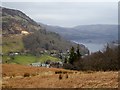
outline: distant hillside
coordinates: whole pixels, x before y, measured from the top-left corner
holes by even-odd
[[[74,28],[76,31],[77,32],[81,33],[80,36],[85,40],[87,40],[94,43],[94,42],[97,43],[105,43],[118,40],[118,25],[111,25],[107,24],[109,25],[105,24],[98,24],[94,25],[82,25],[74,27]],[[74,37],[75,39],[78,37]]]
[[[57,50],[62,51],[60,50],[66,51],[64,50],[70,49],[71,46],[76,46],[76,44],[69,41],[65,40],[59,34],[52,32],[44,30],[46,29],[40,26],[42,25],[39,25],[33,20],[22,12],[18,10],[15,10],[6,8],[2,8],[2,25],[3,43],[3,53],[13,52],[20,51],[28,50],[30,53],[34,53],[34,54],[38,53],[42,50],[44,49],[47,50]],[[89,51],[84,47],[86,46],[81,45],[81,51],[85,53]]]
[[[67,28],[56,26],[43,25],[45,24],[42,25],[44,28],[45,26],[47,31],[52,31],[58,33],[65,38],[69,40],[73,40],[78,41],[82,43],[83,42],[99,43],[106,43],[111,41],[115,41],[118,40],[118,25],[111,25],[107,24],[109,25],[105,24],[104,26],[104,24],[88,25],[81,25],[71,28]]]

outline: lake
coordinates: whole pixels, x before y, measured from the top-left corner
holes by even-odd
[[[101,52],[104,48],[105,44],[101,43],[100,44],[98,43],[93,43],[89,42],[91,43],[87,42],[83,42],[77,41],[74,40],[73,42],[85,45],[85,48],[86,46],[89,50],[91,54],[92,53],[100,50]]]

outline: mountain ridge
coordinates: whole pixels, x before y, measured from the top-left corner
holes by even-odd
[[[75,46],[77,46],[78,45],[74,43],[69,41],[70,40],[66,40],[63,38],[58,34],[54,32],[48,31],[45,30],[47,29],[38,24],[32,19],[22,12],[18,10],[15,10],[6,8],[2,8],[2,26],[3,42],[3,53],[5,50],[6,49],[17,46],[21,45],[22,49],[20,48],[16,50],[11,50],[13,49],[7,50],[6,50],[7,54],[9,52],[15,52],[20,50],[21,52],[24,49],[28,50],[33,53],[41,53],[39,52],[44,49],[53,50],[51,49],[59,50],[63,50],[70,49],[70,47]],[[82,49],[83,52],[87,52],[88,51],[85,47],[84,45],[80,45]],[[17,38],[15,37],[19,37],[19,39],[17,40],[12,40],[15,39]],[[24,34],[23,35],[22,33],[23,30],[24,32]],[[25,33],[27,34],[25,35],[24,35]],[[28,32],[28,35],[27,33]],[[10,41],[7,41],[8,40]],[[18,42],[19,41],[21,42]]]
[[[66,28],[58,26],[54,26],[44,25],[44,24],[41,26],[46,27],[47,32],[48,31],[52,31],[55,32],[59,34],[65,38],[69,40],[78,40],[82,42],[85,41],[85,42],[92,41],[94,43],[99,43],[100,40],[101,43],[105,43],[118,40],[118,25],[114,24],[115,25],[109,24],[101,24],[85,25],[80,25],[70,28]]]

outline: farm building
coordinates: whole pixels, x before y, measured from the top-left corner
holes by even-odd
[[[39,67],[41,66],[41,63],[39,62],[35,63],[31,63],[30,65],[32,66]]]
[[[30,65],[36,67],[45,67],[49,68],[52,67],[57,68],[61,68],[63,65],[63,63],[59,61],[57,62],[47,61],[44,63],[39,62],[35,63],[31,63]]]

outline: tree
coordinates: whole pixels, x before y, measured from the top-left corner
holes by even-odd
[[[74,62],[76,58],[76,54],[73,46],[70,51],[69,63],[72,64],[74,63],[72,62]]]
[[[67,63],[67,57],[65,57],[64,62],[65,63]]]
[[[82,56],[80,52],[80,47],[78,43],[76,54],[77,52],[77,59],[78,61],[81,57]]]
[[[70,52],[69,63],[72,64],[77,61],[79,61],[79,60],[81,57],[79,44],[78,44],[76,52],[75,51],[74,47],[71,48]]]
[[[47,43],[45,43],[45,49],[48,50],[49,50],[49,44]]]

